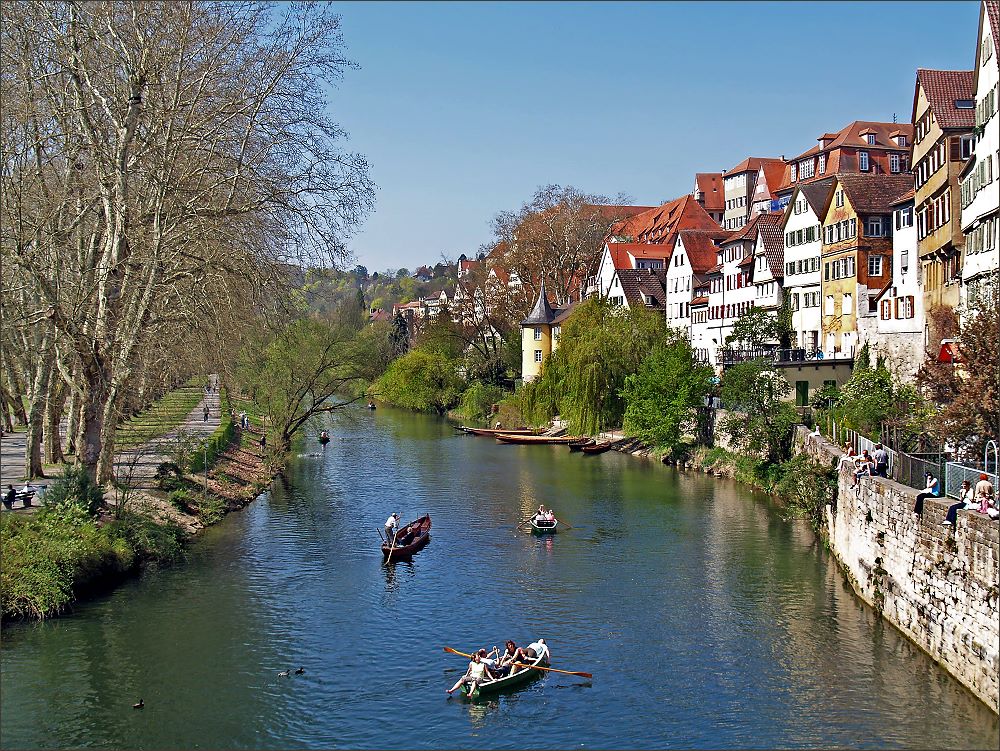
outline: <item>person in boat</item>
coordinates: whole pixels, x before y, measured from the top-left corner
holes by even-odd
[[[501,677],[508,675],[513,671],[515,662],[523,661],[525,657],[524,650],[518,648],[513,640],[507,640],[505,643],[505,650],[499,657],[496,674]]]
[[[545,513],[544,519],[546,522],[555,523],[556,519],[552,510],[553,509],[548,509]]]
[[[475,692],[479,685],[489,680],[494,680],[495,676],[486,664],[482,660],[479,652],[472,653],[472,659],[465,674],[456,682],[454,686],[446,690],[446,693],[451,694],[465,683],[470,685],[469,694]]]
[[[543,505],[539,505],[538,509],[533,518],[536,523],[540,522],[545,521],[546,517],[546,511]]]
[[[399,525],[400,514],[397,512],[393,512],[387,519],[384,526],[387,542],[391,544],[396,535]]]
[[[412,543],[416,534],[416,529],[409,525],[400,531],[396,539],[397,546],[405,546]]]
[[[329,440],[329,436],[328,431],[324,430],[322,430],[320,436],[320,440],[324,441],[328,441]]]
[[[543,655],[547,660],[550,656],[548,647],[543,639],[539,639],[539,640],[528,645],[523,651],[524,655],[531,661]]]
[[[480,661],[485,664],[492,675],[496,675],[498,660],[497,650],[495,646],[493,650],[488,652],[485,648],[481,648],[478,652],[480,657]]]

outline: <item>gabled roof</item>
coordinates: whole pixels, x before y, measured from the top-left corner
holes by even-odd
[[[784,238],[781,225],[770,222],[758,222],[757,228],[759,241],[768,264],[771,274],[775,278],[782,278],[784,274]]]
[[[555,317],[553,310],[549,303],[545,289],[544,280],[540,286],[538,299],[528,317],[521,322],[521,325],[551,324]]]
[[[901,150],[909,147],[899,147],[891,137],[891,133],[898,133],[912,140],[913,128],[912,124],[904,123],[889,123],[870,121],[854,121],[834,134],[829,133],[825,134],[818,139],[827,139],[831,141],[826,147],[822,147],[818,144],[788,161],[795,162],[811,155],[844,147],[855,147],[863,149],[879,148],[891,150]],[[873,145],[869,144],[866,138],[862,137],[862,131],[875,133],[877,142]],[[828,164],[828,171],[836,171],[836,167]]]
[[[1000,0],[985,0],[986,11],[992,29],[992,33],[995,52],[1000,48]],[[977,62],[978,60],[978,49],[977,51]]]
[[[962,71],[918,69],[916,75],[916,88],[914,94],[913,115],[916,116],[916,105],[921,87],[927,99],[929,108],[941,129],[971,129],[975,124],[975,108],[956,109],[955,103],[956,99],[975,100],[974,79],[974,70]]]
[[[477,260],[471,259],[459,259],[459,270],[471,270],[478,267],[481,262]]]
[[[725,264],[719,263],[706,270],[705,274],[707,275],[711,274],[720,273]]]
[[[703,305],[707,305],[709,300],[708,296],[701,296],[699,297],[694,297],[691,301],[690,305],[693,307]]]
[[[792,214],[792,208],[797,194],[801,194],[805,199],[816,216],[821,220],[826,210],[828,199],[837,175],[830,175],[821,180],[795,185],[788,204],[783,216],[782,227],[786,226]]]
[[[672,255],[672,248],[661,244],[637,243],[621,243],[609,242],[607,245],[614,268],[620,270],[634,268],[633,259],[639,258],[648,259],[658,259],[666,261]]]
[[[732,233],[721,229],[715,230],[681,230],[678,240],[683,242],[684,250],[687,255],[691,272],[695,274],[703,274],[716,264],[719,247],[715,244],[716,240],[722,241],[728,238]]]
[[[763,193],[761,189],[762,184],[766,189],[768,198],[774,198],[778,189],[783,185],[785,173],[787,166],[782,160],[769,160],[762,164],[758,174],[763,173],[763,182],[758,178],[757,186],[755,188],[754,196],[755,200],[762,200],[757,195],[758,192]]]
[[[905,203],[909,201],[913,201],[915,197],[915,190],[916,189],[912,188],[907,191],[894,200],[891,204],[893,206],[897,206],[901,204]]]
[[[737,263],[737,267],[741,267],[752,266],[754,260],[754,256],[751,252],[750,254],[748,254],[742,259]]]
[[[613,235],[629,237],[632,244],[650,245],[665,245],[668,249],[666,258],[671,252],[677,233],[680,229],[713,229],[719,226],[697,202],[692,195],[688,194],[657,207],[638,214],[620,224]]]
[[[702,204],[706,211],[723,211],[725,206],[723,178],[722,173],[696,173],[695,177],[696,189],[702,192],[703,196],[703,202]]]
[[[739,241],[755,241],[757,233],[757,225],[762,222],[778,225],[782,222],[784,216],[783,212],[777,212],[771,213],[755,213],[744,226],[735,232],[721,244],[726,245]]]
[[[630,306],[645,306],[661,310],[665,310],[665,269],[624,269],[617,272],[618,277],[624,294]],[[643,295],[647,295],[653,299],[653,305],[647,306]]]
[[[766,158],[748,157],[731,169],[724,172],[724,177],[728,177],[734,174],[753,171],[754,172],[758,171],[763,164],[768,163],[774,163],[783,164],[782,159],[770,158]]]
[[[893,204],[902,196],[913,189],[913,177],[909,174],[883,174],[853,173],[838,176],[839,183],[843,188],[855,212],[862,214],[889,213]],[[827,207],[831,200],[828,196]]]

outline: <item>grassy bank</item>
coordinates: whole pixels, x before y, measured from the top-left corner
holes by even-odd
[[[32,515],[3,514],[0,518],[0,543],[3,553],[0,563],[0,617],[5,621],[21,618],[41,619],[62,613],[79,597],[92,591],[103,589],[136,572],[143,564],[153,561],[172,561],[181,554],[183,535],[180,529],[135,513],[126,512],[115,518],[103,517],[92,512],[85,497],[69,496],[48,505]],[[69,486],[78,485],[78,472],[72,470],[54,484],[50,494],[58,496]]]
[[[172,390],[156,401],[149,407],[120,425],[116,434],[116,449],[120,451],[134,448],[166,434],[180,426],[205,395],[201,380],[194,378],[182,387]]]

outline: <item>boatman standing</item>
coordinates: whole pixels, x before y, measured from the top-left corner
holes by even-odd
[[[395,512],[388,517],[385,523],[385,531],[387,542],[391,544],[393,542],[395,533],[398,529],[398,524],[400,516],[399,512]]]

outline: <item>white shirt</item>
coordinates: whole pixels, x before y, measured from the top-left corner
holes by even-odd
[[[390,515],[385,523],[385,527],[396,527],[398,523],[396,518],[394,515]]]
[[[539,641],[529,644],[527,648],[535,650],[536,655],[540,656],[544,654],[547,654],[548,650],[547,646],[543,643]]]
[[[484,664],[491,669],[495,668],[496,662],[493,658],[485,657],[481,657],[480,660],[481,663]]]
[[[486,671],[486,664],[482,660],[478,663],[474,662],[470,662],[470,677],[477,679],[481,679],[485,677]]]

